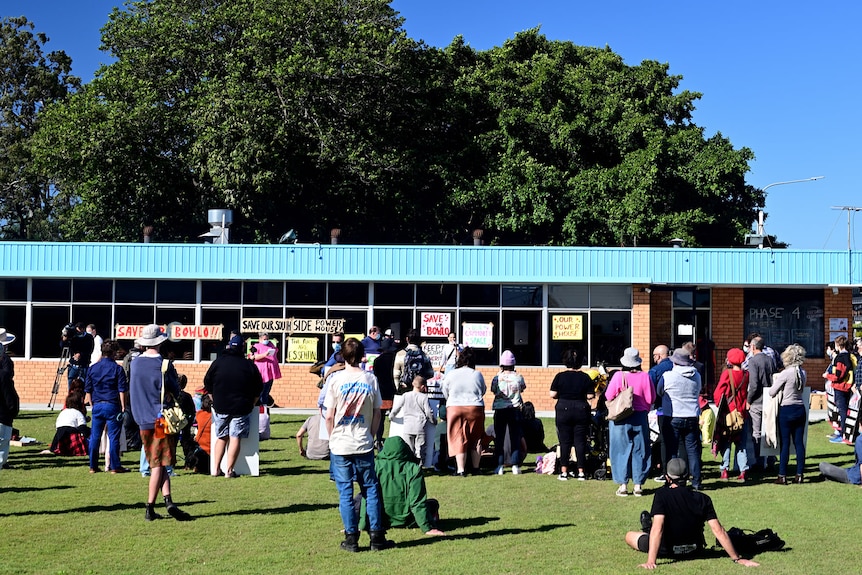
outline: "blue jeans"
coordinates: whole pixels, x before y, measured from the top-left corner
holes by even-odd
[[[697,417],[682,418],[678,417],[672,417],[665,420],[665,428],[663,432],[663,439],[667,439],[667,455],[669,460],[679,456],[686,460],[691,478],[691,485],[695,488],[701,488],[701,448],[699,423]]]
[[[96,402],[92,408],[92,429],[90,437],[89,454],[90,468],[95,469],[98,465],[100,441],[103,431],[107,424],[108,445],[111,469],[117,469],[121,467],[120,452],[120,436],[123,424],[116,419],[121,410],[120,403],[102,402]]]
[[[736,463],[740,472],[744,472],[748,470],[749,466],[748,452],[751,435],[751,421],[750,417],[745,417],[743,430],[731,439],[727,438],[719,442],[719,451],[722,455],[722,459],[721,470],[734,469],[730,461],[731,451],[735,445],[736,448]]]
[[[848,413],[849,406],[849,402],[852,396],[852,391],[840,391],[833,388],[835,404],[839,419],[839,428],[838,430],[839,434],[843,435],[845,431],[845,424]]]
[[[780,453],[779,475],[786,476],[790,453],[790,442],[792,438],[795,447],[796,457],[796,474],[801,476],[804,472],[805,454],[804,434],[806,422],[806,415],[804,406],[800,405],[780,406],[779,413]]]
[[[82,382],[86,380],[86,375],[89,367],[82,367],[78,365],[69,364],[67,368],[67,372],[68,384],[71,388],[71,382],[76,378],[80,379]]]
[[[4,424],[0,424],[0,470],[8,459],[10,448],[10,444],[12,432],[12,425],[8,426]]]
[[[642,485],[646,479],[651,463],[651,455],[647,412],[637,411],[624,420],[617,422],[610,421],[610,431],[609,435],[610,443],[610,454],[612,475],[614,483],[625,485],[631,478],[635,485]]]
[[[339,508],[346,534],[358,533],[358,517],[353,499],[353,483],[354,477],[358,484],[362,495],[366,500],[366,506],[370,530],[379,531],[383,529],[382,512],[382,500],[379,483],[374,466],[374,457],[373,450],[364,454],[354,455],[342,455],[330,454],[330,470],[339,492],[340,502]]]

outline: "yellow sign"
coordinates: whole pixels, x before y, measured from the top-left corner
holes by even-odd
[[[552,315],[552,340],[583,340],[583,315]]]
[[[290,337],[287,339],[288,345],[287,362],[302,362],[313,363],[317,361],[318,338]]]

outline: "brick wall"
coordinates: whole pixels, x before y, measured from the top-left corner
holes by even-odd
[[[654,290],[650,295],[643,291],[640,286],[633,286],[633,345],[639,349],[646,364],[650,363],[652,350],[656,345],[669,343],[672,328],[671,313],[671,292]],[[713,288],[712,293],[712,338],[716,345],[717,371],[722,368],[727,349],[741,346],[744,338],[743,288]],[[58,365],[58,360],[27,360],[14,359],[16,388],[23,403],[48,404]],[[281,365],[283,379],[276,381],[272,393],[277,404],[284,407],[313,408],[316,404],[318,392],[315,376],[308,374],[308,365]],[[553,411],[555,402],[547,396],[551,381],[560,368],[539,368],[523,367],[519,369],[528,384],[524,400],[533,402],[538,411]],[[852,318],[852,290],[844,288],[836,296],[830,288],[824,290],[824,315],[825,340],[829,340],[828,321],[830,317]],[[179,362],[175,363],[179,372],[187,375],[189,379],[188,390],[192,392],[201,386],[209,363]],[[804,366],[809,376],[809,384],[815,389],[823,389],[822,374],[828,364],[826,358],[808,358]],[[490,382],[497,371],[496,367],[480,368],[490,389]],[[65,398],[66,378],[63,374],[57,401],[61,405]],[[486,397],[486,406],[490,408],[492,400],[490,390]]]

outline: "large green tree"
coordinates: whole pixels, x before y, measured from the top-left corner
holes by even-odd
[[[668,75],[668,66],[649,61],[630,67],[609,49],[586,48],[545,38],[537,29],[521,33],[498,48],[477,52],[457,37],[446,49],[432,49],[407,37],[398,14],[383,0],[136,0],[113,12],[103,31],[103,46],[116,59],[69,101],[48,107],[38,136],[38,168],[53,175],[67,207],[59,224],[66,238],[112,240],[138,240],[141,225],[155,225],[157,240],[189,241],[205,229],[206,208],[234,208],[236,241],[273,241],[290,228],[297,229],[302,241],[326,241],[330,227],[341,228],[343,241],[375,243],[463,243],[474,228],[484,228],[487,241],[497,243],[571,245],[665,244],[671,237],[682,237],[691,245],[738,245],[762,197],[743,180],[753,154],[746,148],[736,149],[720,134],[707,139],[690,117],[699,94],[679,90],[680,77]]]
[[[465,60],[455,86],[461,100],[472,100],[472,157],[482,165],[456,184],[455,203],[471,209],[476,223],[490,230],[499,242],[565,245],[660,245],[677,236],[696,246],[738,245],[763,195],[743,181],[753,155],[747,148],[736,150],[721,134],[705,139],[702,129],[693,124],[691,114],[699,94],[678,90],[680,77],[668,75],[668,66],[650,60],[631,67],[609,49],[583,48],[568,42],[550,41],[534,29],[519,34],[502,45]],[[458,41],[449,50],[463,52],[464,48]]]
[[[32,160],[34,135],[38,129],[42,110],[46,104],[61,101],[79,86],[79,80],[70,74],[72,61],[63,51],[44,52],[43,48],[49,39],[42,33],[34,33],[34,25],[23,17],[8,17],[0,20],[0,236],[4,239],[51,239],[55,237],[54,218],[55,190],[50,181],[36,169]]]

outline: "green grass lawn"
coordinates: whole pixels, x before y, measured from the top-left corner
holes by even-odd
[[[350,554],[339,550],[341,524],[335,485],[329,482],[327,463],[303,460],[297,453],[294,436],[305,416],[273,416],[272,440],[261,443],[261,477],[213,478],[179,470],[172,483],[175,501],[196,518],[187,524],[168,519],[148,523],[143,519],[147,480],[138,474],[89,474],[87,460],[38,454],[46,445],[12,449],[10,464],[0,475],[0,574],[241,573],[634,573],[645,557],[624,545],[624,532],[638,528],[639,511],[649,508],[657,483],[648,480],[645,497],[616,498],[612,481],[562,482],[535,474],[467,477],[428,476],[428,493],[440,501],[443,538],[424,537],[418,529],[393,529],[388,534],[398,547],[387,552]],[[704,451],[705,486],[725,527],[774,528],[787,543],[787,550],[758,555],[762,573],[855,573],[851,553],[836,546],[838,534],[854,528],[861,490],[857,487],[821,481],[816,466],[823,459],[845,467],[853,462],[852,447],[827,443],[825,422],[810,428],[806,485],[776,486],[767,478],[744,485],[718,480],[718,463]],[[745,570],[725,557],[676,563],[660,562],[660,571],[670,573],[725,573]],[[14,423],[24,434],[50,443],[56,412],[23,413]],[[126,453],[123,464],[137,470],[138,453]],[[549,444],[554,442],[553,421],[544,420]],[[359,543],[367,550],[368,536],[363,535]]]

